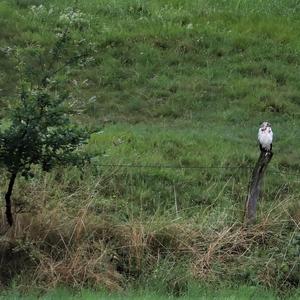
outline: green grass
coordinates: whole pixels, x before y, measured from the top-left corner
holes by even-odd
[[[212,299],[241,300],[260,299],[267,300],[280,299],[274,293],[260,288],[250,287],[244,286],[236,289],[232,289],[224,288],[215,290],[200,288],[193,289],[184,296],[175,297],[166,295],[154,294],[153,292],[145,290],[133,293],[115,293],[111,294],[100,292],[95,292],[88,290],[84,290],[80,292],[72,292],[64,289],[60,289],[41,295],[28,295],[10,292],[2,295],[0,299],[5,299],[9,300],[18,299],[30,300],[37,299],[49,300],[70,299],[78,300],[82,299],[91,300],[95,299],[120,300],[132,299],[135,300],[156,300],[174,299],[183,300],[202,299],[208,300]],[[295,293],[294,296],[284,297],[289,300],[298,299],[299,295]]]
[[[3,236],[1,242],[2,256],[8,260],[10,251],[19,255],[17,259],[13,256],[14,267],[4,266],[0,272],[0,279],[8,285],[13,279],[21,286],[50,286],[62,283],[71,286],[104,286],[113,289],[123,289],[132,284],[176,292],[176,288],[169,285],[174,280],[184,290],[187,281],[196,280],[214,285],[220,283],[264,286],[288,293],[290,289],[299,287],[299,228],[300,214],[299,161],[300,91],[299,79],[300,47],[300,6],[297,0],[235,0],[229,1],[205,0],[152,0],[96,0],[70,2],[55,0],[1,0],[0,5],[0,83],[1,123],[5,122],[5,114],[16,94],[15,85],[17,75],[13,61],[8,59],[9,47],[46,46],[55,38],[52,31],[57,18],[72,6],[83,13],[81,22],[84,37],[95,42],[97,52],[94,62],[84,70],[75,70],[76,81],[71,84],[82,112],[78,120],[95,131],[85,149],[92,155],[92,164],[83,170],[55,170],[49,174],[43,174],[37,169],[35,178],[29,180],[19,179],[14,194],[14,202],[34,212],[20,214],[19,227]],[[272,123],[275,136],[273,158],[268,169],[258,210],[258,226],[246,233],[242,228],[242,218],[249,177],[259,152],[256,142],[257,128],[264,119]],[[125,168],[119,164],[219,167],[223,169]],[[222,291],[221,295],[233,299],[251,299],[252,288],[242,288],[237,291]],[[96,267],[87,274],[78,257],[88,265],[93,262]],[[218,292],[209,291],[207,297],[218,299]],[[77,262],[78,275],[72,268],[71,259]],[[261,299],[272,299],[273,295],[266,292]],[[28,267],[32,276],[17,275],[22,271],[26,273]],[[110,258],[116,256],[118,263],[111,263]],[[118,269],[111,273],[111,264]],[[78,230],[78,241],[73,238]],[[242,166],[231,170],[230,166]]]

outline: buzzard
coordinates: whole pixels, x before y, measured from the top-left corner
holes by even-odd
[[[260,147],[260,150],[266,152],[271,152],[272,148],[273,134],[271,126],[272,125],[268,122],[263,122],[260,126],[258,133],[258,139]]]

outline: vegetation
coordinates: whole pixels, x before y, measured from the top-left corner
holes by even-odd
[[[287,294],[300,287],[300,265],[299,144],[297,133],[300,123],[300,88],[298,83],[300,6],[296,0],[239,1],[127,0],[122,1],[96,0],[70,2],[54,0],[1,0],[0,5],[1,44],[0,69],[2,129],[7,125],[7,114],[15,100],[17,75],[14,62],[6,58],[16,48],[40,45],[47,48],[53,39],[53,23],[57,20],[64,22],[75,16],[79,36],[94,42],[96,52],[88,67],[76,67],[71,71],[75,79],[63,85],[79,100],[74,104],[77,110],[76,121],[94,131],[84,151],[92,157],[91,164],[81,170],[58,167],[45,175],[38,166],[34,166],[36,176],[27,180],[19,177],[13,198],[16,212],[21,205],[26,210],[17,214],[14,228],[8,229],[3,225],[0,245],[2,260],[0,279],[3,286],[14,284],[23,291],[31,287],[48,288],[63,284],[73,287],[104,287],[109,290],[118,291],[129,288],[149,288],[163,294],[182,295],[187,293],[189,283],[235,286],[239,285],[262,286]],[[262,200],[259,204],[257,225],[247,229],[241,224],[249,176],[259,153],[256,143],[257,127],[262,120],[271,121],[275,135],[274,156],[267,171]],[[156,168],[157,165],[177,166],[186,168]],[[120,165],[136,165],[131,169]],[[2,191],[8,183],[3,180]]]
[[[13,220],[11,208],[11,197],[16,178],[19,173],[26,178],[34,176],[31,171],[33,165],[41,165],[43,171],[50,171],[54,166],[71,164],[77,165],[84,160],[74,151],[88,139],[88,133],[71,124],[70,115],[72,114],[70,102],[74,100],[66,88],[71,65],[82,65],[89,57],[87,47],[73,38],[71,25],[75,25],[73,17],[63,29],[59,23],[55,28],[57,37],[51,49],[45,49],[39,44],[14,49],[9,55],[14,55],[19,80],[16,87],[20,97],[9,106],[9,117],[5,118],[7,125],[0,134],[0,164],[5,167],[9,178],[8,188],[5,196],[7,221],[11,227]],[[81,48],[74,53],[69,49],[73,47]],[[64,71],[64,76],[59,76]]]
[[[21,296],[23,300],[40,299],[46,300],[55,299],[82,299],[91,300],[95,299],[104,300],[118,300],[122,299],[145,300],[162,300],[166,299],[191,300],[195,299],[206,300],[214,299],[239,300],[249,300],[254,298],[260,300],[269,300],[278,299],[274,293],[260,288],[250,287],[241,287],[238,289],[228,289],[214,290],[202,287],[194,288],[192,287],[185,296],[179,297],[175,297],[157,294],[147,290],[137,291],[133,294],[131,293],[127,293],[115,294],[117,293],[108,294],[104,292],[95,292],[88,290],[82,290],[79,294],[65,289],[59,289],[49,292],[41,297],[38,297],[38,294],[33,294],[25,296],[17,292],[3,293],[2,295],[3,299],[11,300],[14,299],[20,299]],[[296,296],[285,298],[291,300],[296,300],[299,295],[294,294]]]

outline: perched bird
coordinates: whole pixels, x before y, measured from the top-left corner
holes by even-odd
[[[263,122],[260,126],[258,133],[258,139],[260,146],[260,150],[262,151],[266,151],[271,152],[272,148],[273,134],[271,126],[272,125],[268,122]]]

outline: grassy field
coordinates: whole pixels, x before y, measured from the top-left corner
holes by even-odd
[[[150,291],[140,291],[133,294],[124,293],[120,294],[109,294],[101,292],[95,292],[84,290],[78,293],[71,292],[67,290],[58,290],[50,292],[43,296],[33,295],[29,295],[25,296],[19,293],[15,293],[11,292],[0,296],[0,299],[5,299],[9,300],[18,299],[31,300],[35,299],[52,300],[66,299],[79,300],[83,299],[90,300],[97,299],[102,300],[124,300],[128,299],[139,300],[164,300],[168,299],[189,300],[197,299],[202,300],[215,300],[219,299],[232,300],[248,300],[255,299],[268,300],[279,299],[274,293],[258,288],[241,287],[237,289],[227,289],[213,290],[201,288],[195,289],[189,292],[185,296],[177,297],[155,294]],[[299,295],[295,294],[294,296],[285,298],[285,299],[294,300],[299,299]]]
[[[150,287],[156,292],[174,295],[185,295],[189,281],[204,282],[212,285],[239,285],[262,286],[288,295],[300,285],[300,187],[299,130],[300,122],[300,90],[299,79],[300,47],[300,6],[297,0],[233,0],[229,1],[205,0],[119,0],[60,1],[56,0],[1,0],[0,5],[0,84],[1,122],[5,122],[5,114],[17,93],[15,86],[17,75],[13,62],[6,57],[14,47],[46,47],[53,39],[53,23],[69,11],[78,13],[83,37],[93,41],[98,52],[89,68],[75,71],[75,80],[70,82],[81,112],[77,120],[94,131],[85,149],[92,157],[92,163],[83,170],[61,168],[45,175],[37,168],[35,177],[27,181],[19,177],[13,199],[17,207],[25,207],[25,211],[17,215],[14,229],[1,228],[0,249],[1,257],[0,286],[17,285],[22,291],[31,287],[54,288],[61,284],[73,287],[103,286],[113,291]],[[274,155],[268,170],[258,211],[258,224],[246,230],[242,224],[244,204],[250,174],[259,153],[255,135],[262,120],[271,121],[274,132]],[[1,186],[2,193],[6,184],[5,179]]]

